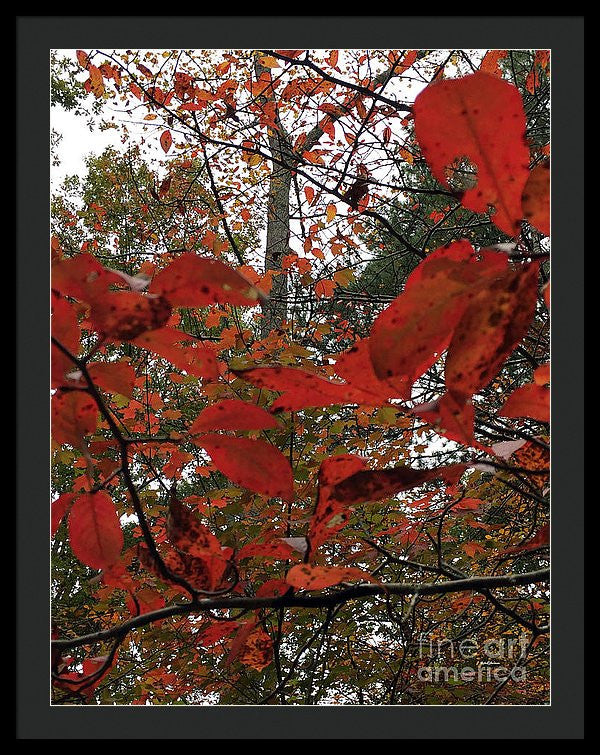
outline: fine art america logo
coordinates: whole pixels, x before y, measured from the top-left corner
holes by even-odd
[[[419,637],[419,658],[427,662],[418,669],[418,680],[431,683],[489,681],[501,682],[511,678],[514,682],[526,681],[526,669],[522,662],[526,656],[528,641],[526,634],[516,637],[494,637],[479,641],[473,639],[455,640],[444,638],[433,639],[422,633]]]

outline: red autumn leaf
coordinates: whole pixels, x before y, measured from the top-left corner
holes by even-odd
[[[544,161],[532,170],[523,190],[522,199],[523,217],[539,231],[546,235],[550,235],[550,161]]]
[[[310,407],[319,407],[338,404],[363,403],[367,404],[373,401],[373,395],[346,383],[334,382],[314,373],[294,367],[274,366],[275,367],[252,368],[232,370],[235,375],[259,387],[281,392],[283,394],[271,404],[270,412],[289,411],[296,411]]]
[[[93,362],[88,364],[88,371],[90,376],[95,384],[106,391],[112,393],[120,394],[129,398],[132,397],[136,376],[133,368],[129,362],[123,360],[115,362]]]
[[[89,83],[91,91],[96,97],[101,97],[105,91],[102,73],[96,66],[90,64],[86,67],[89,73]]]
[[[51,503],[51,536],[54,536],[64,517],[70,509],[76,496],[76,493],[64,493]]]
[[[148,330],[152,330],[163,327],[171,315],[171,304],[162,296],[149,296],[133,291],[118,291],[95,297],[92,303],[90,318],[96,329],[110,338],[122,340],[131,340]]]
[[[194,442],[205,449],[219,471],[235,483],[264,496],[281,498],[288,501],[294,498],[292,471],[288,459],[274,446],[264,441],[245,438],[239,438],[222,435],[210,434],[195,438]]]
[[[456,159],[467,157],[477,168],[477,185],[465,192],[461,199],[463,206],[475,212],[484,213],[491,207],[496,208],[491,220],[509,236],[517,236],[522,216],[521,196],[529,174],[529,151],[525,136],[526,121],[521,97],[517,88],[502,79],[480,72],[459,79],[438,81],[431,84],[416,98],[413,108],[416,137],[434,176],[445,186],[449,186],[446,171]]]
[[[328,493],[331,501],[348,506],[360,502],[381,500],[393,496],[399,492],[419,486],[430,480],[441,478],[448,484],[455,484],[465,470],[465,464],[456,464],[436,468],[419,470],[404,466],[387,469],[375,470],[359,470],[340,482],[333,485]]]
[[[280,539],[262,543],[250,543],[242,547],[237,554],[237,560],[259,556],[260,557],[279,560],[287,560],[297,558],[298,554],[292,547]]]
[[[279,597],[284,595],[291,590],[291,586],[284,580],[277,579],[273,579],[265,582],[257,589],[256,594],[257,597]]]
[[[325,459],[321,464],[318,477],[318,495],[317,504],[309,526],[309,539],[311,547],[311,555],[323,543],[339,531],[345,524],[349,515],[349,511],[344,503],[331,499],[330,493],[333,486],[366,467],[366,461],[358,456],[347,454],[342,454]]]
[[[203,307],[213,304],[231,304],[237,306],[252,306],[257,305],[260,293],[246,278],[232,268],[215,259],[201,257],[193,253],[184,253],[156,275],[149,287],[149,292],[165,296],[174,307]]]
[[[547,385],[550,381],[550,362],[541,365],[535,370],[534,375],[534,383],[537,385]]]
[[[415,407],[414,412],[434,426],[437,433],[449,439],[467,446],[481,447],[474,438],[473,426],[474,422],[474,409],[471,401],[462,401],[460,397],[456,397],[450,392],[448,392],[432,405],[419,407]]]
[[[279,426],[277,422],[268,412],[254,404],[235,399],[225,399],[204,409],[198,416],[188,431],[193,435],[214,430],[251,430],[272,429]]]
[[[286,576],[286,581],[295,588],[300,589],[317,590],[336,585],[342,582],[363,581],[375,582],[370,574],[360,569],[353,567],[338,567],[314,566],[307,564],[298,564],[290,569]]]
[[[499,413],[499,416],[510,417],[528,417],[543,422],[550,422],[550,389],[542,385],[537,385],[532,383],[522,386],[514,391],[504,405]]]
[[[172,136],[169,130],[165,130],[160,137],[160,144],[164,152],[168,153],[172,144]]]
[[[487,385],[497,373],[502,364],[525,335],[535,312],[539,263],[535,262],[515,270],[509,270],[475,292],[454,331],[448,350],[445,367],[446,385],[448,389],[464,396],[470,396]]]
[[[135,616],[146,614],[164,607],[165,601],[161,595],[150,588],[142,588],[134,592],[130,592],[126,600],[126,604],[132,615]]]
[[[226,553],[201,557],[191,555],[171,549],[161,554],[163,562],[170,573],[185,580],[193,589],[201,591],[213,591],[221,589],[226,581],[226,573],[229,567]],[[165,578],[158,564],[145,545],[139,544],[137,550],[137,555],[142,566],[161,580],[171,584],[176,590],[185,591],[175,582]]]
[[[179,550],[190,555],[203,558],[213,556],[223,558],[221,546],[217,538],[203,525],[192,511],[175,499],[170,500],[166,524],[169,541]]]
[[[480,65],[479,71],[497,76],[501,76],[502,74],[498,64],[499,60],[507,56],[507,50],[489,50],[485,55]]]
[[[93,569],[104,569],[109,567],[118,560],[123,546],[123,534],[115,506],[110,496],[104,490],[93,493],[87,493],[78,497],[73,504],[68,518],[69,539],[73,553],[81,561]]]
[[[113,271],[105,269],[90,253],[81,253],[71,258],[61,259],[53,264],[51,269],[52,289],[72,298],[87,302],[100,297],[106,292],[111,284],[123,285],[123,279]]]
[[[96,403],[89,393],[81,390],[63,391],[59,389],[52,397],[51,404],[51,418],[52,434],[56,442],[60,444],[67,443],[74,447],[80,447],[84,437],[95,432],[97,426],[98,410]]]
[[[193,341],[192,337],[174,328],[164,327],[156,330],[145,332],[133,339],[132,343],[152,351],[161,357],[169,361],[176,367],[192,375],[210,380],[216,379],[219,373],[215,351],[211,347],[204,345],[198,341]],[[192,339],[192,346],[184,344]]]
[[[258,625],[252,621],[245,624],[239,628],[232,644],[226,663],[229,665],[236,659],[241,663],[259,671],[263,670],[272,661],[273,645],[271,637]]]
[[[80,344],[81,331],[75,310],[72,304],[64,298],[52,292],[52,318],[51,322],[52,336],[74,356],[78,355]],[[52,343],[51,358],[51,366],[52,388],[69,385],[70,381],[65,376],[74,369],[74,364],[59,348]]]
[[[484,254],[478,260],[472,247],[467,241],[460,241],[432,252],[408,277],[404,291],[376,320],[369,339],[369,349],[374,370],[378,378],[392,380],[402,398],[410,398],[412,385],[439,357],[448,346],[453,333],[476,290],[483,287],[506,269],[508,261],[507,256],[496,252]]]

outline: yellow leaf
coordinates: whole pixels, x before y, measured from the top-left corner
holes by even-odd
[[[327,221],[330,222],[336,217],[337,213],[337,208],[335,204],[334,203],[330,203],[327,207],[326,212]]]

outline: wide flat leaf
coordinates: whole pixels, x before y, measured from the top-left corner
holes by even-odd
[[[446,359],[445,376],[447,388],[459,395],[469,397],[488,384],[498,372],[504,362],[526,334],[535,312],[539,263],[535,262],[509,271],[475,291],[454,331]]]
[[[435,178],[448,187],[447,171],[456,159],[467,157],[477,168],[477,185],[467,190],[461,198],[463,206],[475,212],[484,213],[491,207],[495,209],[492,220],[502,230],[510,236],[518,235],[522,216],[521,198],[529,173],[529,151],[525,136],[526,123],[521,95],[515,86],[499,78],[480,72],[459,79],[438,81],[431,84],[416,98],[413,108],[416,138]]]
[[[298,564],[290,569],[286,576],[286,581],[295,588],[311,590],[317,590],[336,585],[342,582],[363,581],[373,582],[374,580],[369,573],[355,567],[338,567],[314,566],[307,564]]]
[[[170,303],[163,297],[143,294],[135,291],[113,291],[100,296],[93,296],[90,318],[95,328],[110,338],[122,340],[132,340],[142,333],[163,327],[171,315],[172,308]]]
[[[192,425],[189,431],[191,435],[214,430],[248,430],[273,429],[279,426],[276,420],[266,411],[259,406],[236,399],[225,399],[202,410]]]
[[[247,279],[232,268],[215,259],[201,257],[193,253],[183,253],[155,276],[149,287],[149,292],[165,296],[174,307],[205,307],[212,304],[231,304],[237,306],[252,306],[258,303],[260,293]]]
[[[151,350],[159,356],[169,361],[176,367],[192,375],[212,380],[218,378],[219,373],[215,351],[210,347],[173,327],[164,327],[158,329],[142,333],[131,341],[136,345]]]
[[[195,437],[194,442],[205,449],[219,471],[235,483],[264,496],[281,498],[288,501],[293,499],[294,492],[292,471],[288,459],[274,446],[266,441],[212,434]]]
[[[217,538],[199,520],[193,511],[175,499],[171,499],[166,523],[168,539],[179,550],[192,556],[202,557],[211,556],[223,557],[221,546]]]
[[[448,346],[456,328],[476,291],[487,286],[506,271],[508,263],[507,255],[495,252],[481,252],[477,255],[469,242],[463,240],[438,249],[427,257],[408,277],[404,291],[377,318],[368,341],[372,363],[376,376],[396,386],[401,397],[410,399],[412,383],[434,364]]]
[[[73,553],[81,561],[93,569],[104,569],[109,567],[118,560],[123,546],[123,534],[116,508],[110,496],[104,490],[93,493],[83,494],[76,499],[71,508],[68,521],[69,539]]]
[[[543,422],[550,422],[550,389],[542,385],[528,384],[516,389],[507,400],[499,413],[499,416],[510,417],[526,417]]]
[[[136,378],[134,369],[128,361],[121,360],[114,362],[93,362],[88,364],[88,371],[94,383],[105,391],[122,395],[131,399]]]

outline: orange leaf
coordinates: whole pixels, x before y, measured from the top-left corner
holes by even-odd
[[[172,145],[172,136],[169,130],[165,130],[160,137],[160,144],[164,152],[167,153]]]
[[[101,388],[111,393],[118,393],[131,399],[136,378],[134,368],[126,361],[120,361],[116,362],[96,362],[88,364],[88,371],[93,381]]]
[[[512,417],[528,417],[543,422],[550,422],[550,392],[548,388],[542,385],[537,385],[532,383],[523,386],[515,390],[506,402],[500,411],[499,416]]]
[[[289,570],[286,576],[286,581],[295,588],[311,590],[317,590],[336,585],[342,582],[361,581],[367,581],[371,582],[376,581],[366,572],[360,569],[353,567],[339,567],[313,566],[306,564],[297,564]]]
[[[98,414],[97,406],[93,398],[86,391],[76,390],[67,392],[59,390],[53,395],[51,402],[52,434],[58,444],[69,444],[74,447],[80,447],[84,436],[91,434],[96,430]]]

